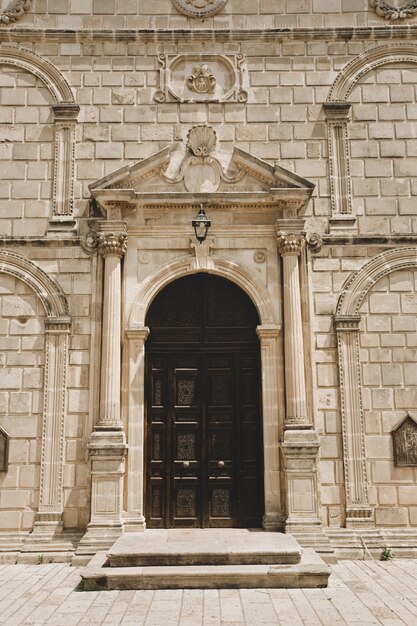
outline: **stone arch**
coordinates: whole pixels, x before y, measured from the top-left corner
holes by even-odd
[[[68,304],[64,293],[56,281],[46,274],[42,269],[32,262],[15,253],[6,251],[0,251],[0,272],[5,272],[18,278],[32,288],[42,302],[47,318],[60,318],[69,316]]]
[[[410,43],[403,43],[386,46],[379,46],[356,57],[342,69],[331,87],[327,100],[328,103],[335,102],[346,102],[354,87],[363,76],[373,69],[392,63],[417,63],[417,45]]]
[[[336,315],[358,315],[360,307],[367,293],[371,288],[379,279],[388,274],[397,270],[417,267],[417,247],[404,247],[386,251],[373,258],[368,262],[358,271],[353,274],[345,283],[342,288],[342,292],[339,298],[337,306]]]
[[[67,81],[56,67],[44,58],[24,49],[0,46],[0,64],[14,65],[35,75],[46,85],[56,103],[75,103],[74,97],[71,89]]]
[[[58,283],[32,262],[13,252],[0,251],[0,271],[18,278],[31,288],[41,301],[46,313],[45,324],[45,363],[42,432],[39,507],[36,517],[35,530],[41,530],[43,522],[50,533],[62,525],[63,501],[64,424],[66,408],[68,338],[71,325],[67,300]]]
[[[142,287],[136,297],[131,309],[128,321],[128,327],[133,329],[144,326],[147,311],[155,296],[167,285],[177,279],[190,274],[205,271],[225,278],[236,284],[250,297],[258,312],[261,325],[275,324],[275,318],[271,298],[265,287],[254,279],[246,269],[233,261],[215,258],[211,258],[210,268],[204,269],[196,268],[194,257],[185,257],[164,267],[145,279]]]
[[[370,260],[347,280],[342,288],[334,318],[337,336],[340,387],[342,430],[346,493],[346,526],[352,527],[366,523],[372,523],[372,513],[368,496],[368,481],[365,448],[365,432],[362,381],[361,375],[359,329],[361,320],[360,307],[365,297],[373,285],[384,276],[400,269],[417,268],[417,247],[403,247],[382,252]]]

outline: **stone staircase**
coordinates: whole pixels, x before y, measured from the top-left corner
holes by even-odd
[[[182,530],[150,530],[122,535],[108,552],[98,552],[82,573],[83,589],[87,590],[211,588],[318,588],[327,586],[330,570],[320,557],[311,549],[302,549],[293,536],[257,530],[235,529],[186,529]]]

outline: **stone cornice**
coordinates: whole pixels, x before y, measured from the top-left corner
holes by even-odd
[[[32,42],[36,41],[61,42],[76,42],[87,43],[101,41],[122,42],[153,41],[206,41],[242,41],[253,40],[269,42],[273,41],[302,40],[351,41],[371,40],[375,41],[398,40],[417,40],[417,24],[412,24],[402,24],[360,27],[318,28],[287,28],[265,29],[192,29],[161,30],[155,29],[121,29],[117,30],[91,29],[79,30],[50,29],[10,28],[6,30],[0,30],[0,42]]]

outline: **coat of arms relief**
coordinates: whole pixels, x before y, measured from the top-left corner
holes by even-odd
[[[417,0],[409,0],[406,2],[401,4],[401,0],[397,1],[393,0],[389,2],[386,0],[370,0],[371,5],[377,14],[386,19],[391,21],[402,20],[417,15]]]
[[[216,14],[223,9],[226,4],[227,0],[173,0],[173,4],[178,11],[183,14],[190,17],[210,17]]]
[[[12,23],[16,21],[22,17],[29,8],[32,0],[0,0],[0,25],[4,25]]]

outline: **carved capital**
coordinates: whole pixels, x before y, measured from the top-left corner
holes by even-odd
[[[52,107],[54,115],[54,122],[61,122],[76,121],[80,110],[80,106],[75,103],[59,103],[57,104],[53,104]]]
[[[45,319],[45,332],[56,335],[61,334],[69,334],[71,326],[71,318],[63,317],[49,317]]]
[[[118,234],[115,234],[113,231],[108,233],[99,233],[97,240],[99,253],[103,255],[103,257],[110,256],[114,256],[123,257],[126,252],[127,248],[127,243],[128,239],[126,231]]]
[[[287,234],[279,234],[277,238],[278,252],[283,256],[299,256],[301,253],[305,244],[305,236],[298,234],[289,233]]]
[[[323,104],[323,108],[325,112],[327,121],[342,121],[347,122],[350,117],[350,113],[352,106],[351,102],[339,101],[332,102],[327,102]]]
[[[361,320],[361,315],[334,315],[334,325],[336,332],[359,332],[359,327]]]

